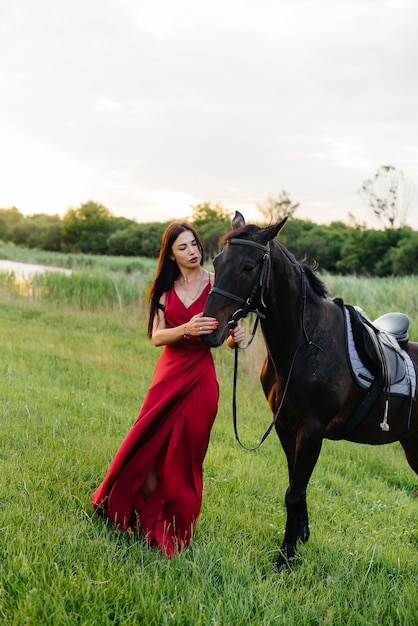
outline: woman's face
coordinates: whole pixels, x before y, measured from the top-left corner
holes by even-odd
[[[171,251],[171,256],[176,262],[179,268],[191,269],[200,266],[202,255],[199,247],[198,242],[191,231],[187,230],[181,233],[173,243]]]

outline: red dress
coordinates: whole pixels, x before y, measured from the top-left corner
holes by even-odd
[[[166,556],[171,556],[188,545],[192,537],[201,506],[202,492],[202,466],[209,441],[210,432],[217,410],[219,392],[213,360],[210,350],[196,337],[189,337],[165,346],[157,362],[151,386],[146,395],[137,420],[127,434],[109,467],[103,482],[93,494],[92,501],[97,512],[109,516],[121,530],[128,530],[133,527],[132,516],[137,518],[141,530],[150,545],[158,545]],[[167,328],[186,324],[192,316],[201,312],[210,289],[209,283],[198,299],[187,309],[172,288],[166,293],[165,316]],[[153,467],[158,471],[159,485],[144,502],[139,490]]]

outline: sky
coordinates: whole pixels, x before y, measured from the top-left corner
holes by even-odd
[[[107,207],[112,214],[144,222],[188,218],[198,202],[219,202],[228,211],[240,210],[248,220],[259,218],[257,206],[284,190],[299,206],[294,217],[321,223],[347,219],[350,213],[358,220],[373,223],[373,214],[359,193],[362,183],[373,176],[381,165],[391,165],[403,173],[411,188],[418,189],[418,4],[417,0],[148,0],[0,0],[0,208],[17,207],[23,214],[44,213],[61,215],[91,199]],[[418,229],[418,206],[408,215],[408,223]]]

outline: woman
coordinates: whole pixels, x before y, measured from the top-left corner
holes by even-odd
[[[107,472],[105,479],[93,495],[92,502],[97,512],[110,517],[122,531],[139,531],[145,538],[148,545],[157,545],[168,558],[187,546],[192,538],[201,506],[202,490],[202,466],[208,444],[211,429],[217,410],[219,392],[212,356],[209,349],[199,340],[202,335],[212,333],[218,323],[215,318],[203,317],[202,311],[213,282],[213,275],[203,268],[203,248],[202,243],[193,227],[183,221],[170,224],[163,234],[156,275],[150,289],[148,324],[148,336],[156,346],[165,346],[158,360],[151,385],[137,419],[122,443]],[[244,334],[241,325],[236,327],[226,341],[231,346],[242,341]]]

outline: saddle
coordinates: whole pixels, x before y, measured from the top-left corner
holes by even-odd
[[[357,354],[355,362],[347,343],[347,352],[352,369],[353,376],[360,385],[367,389],[366,394],[347,421],[327,435],[330,439],[342,439],[363,421],[382,393],[385,395],[385,403],[383,421],[379,424],[382,431],[389,431],[388,416],[390,395],[394,393],[410,397],[410,403],[415,392],[415,373],[409,357],[404,350],[407,346],[409,339],[408,331],[409,327],[409,319],[405,314],[396,312],[384,314],[372,322],[360,307],[345,304],[339,297],[333,301],[345,311],[346,318],[349,318],[350,334],[353,347]],[[347,342],[348,342],[348,320],[346,319]]]
[[[354,340],[358,351],[365,364],[373,375],[378,377],[383,384],[384,389],[388,389],[394,384],[402,380],[405,376],[407,370],[405,360],[401,352],[407,346],[409,339],[409,319],[405,314],[397,312],[384,314],[372,322],[361,308],[356,306],[346,305],[349,311],[352,323]]]

